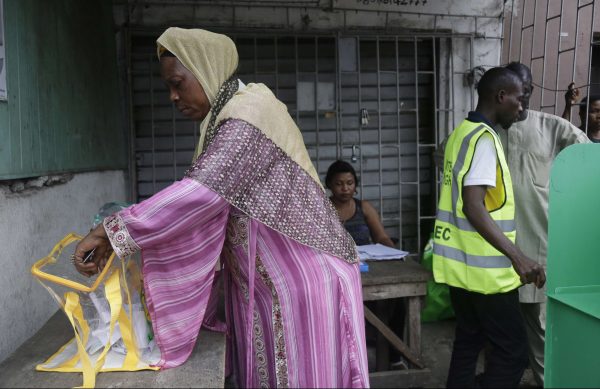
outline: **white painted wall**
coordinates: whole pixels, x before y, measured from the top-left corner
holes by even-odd
[[[37,189],[28,189],[19,193],[12,193],[7,186],[0,186],[0,296],[0,362],[10,355],[13,351],[36,332],[59,307],[43,287],[30,275],[30,269],[33,263],[49,253],[57,241],[70,232],[84,234],[90,229],[93,217],[104,203],[112,201],[126,201],[125,175],[124,171],[106,171],[77,174],[67,183]]]

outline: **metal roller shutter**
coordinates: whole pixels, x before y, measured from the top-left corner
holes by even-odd
[[[413,253],[419,253],[432,228],[436,206],[438,177],[431,156],[440,136],[438,126],[441,114],[447,115],[448,109],[438,109],[438,62],[441,42],[450,38],[430,36],[308,35],[263,35],[238,33],[229,35],[236,41],[240,57],[239,76],[243,82],[265,82],[286,105],[302,132],[306,145],[314,164],[322,178],[333,161],[339,158],[352,162],[360,178],[359,197],[370,201],[379,211],[387,232],[399,241],[399,246]],[[198,125],[182,117],[169,101],[166,88],[160,77],[155,51],[155,37],[133,36],[131,48],[131,88],[138,200],[143,200],[181,177],[190,164],[198,137]],[[450,77],[446,77],[445,91],[451,90]]]

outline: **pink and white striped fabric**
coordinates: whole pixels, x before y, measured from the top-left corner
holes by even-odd
[[[339,258],[329,251],[311,246],[312,241],[327,248],[336,242],[330,238],[325,242],[314,239],[321,231],[305,238],[307,227],[300,224],[312,224],[315,231],[320,224],[337,235],[338,226],[329,222],[330,210],[324,199],[317,198],[310,204],[300,197],[289,200],[290,205],[281,207],[280,197],[273,199],[273,211],[264,212],[269,203],[254,208],[245,201],[258,193],[267,196],[282,190],[281,183],[289,182],[295,185],[283,189],[287,191],[316,184],[305,179],[285,157],[261,138],[259,154],[266,167],[254,169],[257,176],[241,189],[228,190],[243,181],[234,175],[244,169],[229,164],[226,170],[219,171],[211,157],[211,145],[195,166],[199,175],[189,175],[145,201],[105,219],[104,225],[116,253],[123,256],[142,249],[145,293],[156,339],[162,355],[159,365],[165,368],[177,366],[185,362],[193,349],[201,325],[218,328],[214,320],[214,299],[215,267],[220,258],[223,268],[228,339],[228,359],[242,387],[369,387],[360,272],[348,247],[332,248],[351,258]],[[255,151],[248,149],[240,151],[239,130],[254,138],[253,129],[243,123],[233,122],[222,128],[213,145],[220,157],[229,150],[237,150],[247,156]],[[258,181],[262,177],[277,177],[272,183]],[[271,226],[267,222],[294,235],[294,239]],[[323,190],[308,188],[311,195]],[[236,144],[228,148],[227,139]],[[299,227],[293,225],[296,216]],[[235,195],[243,192],[245,197]]]
[[[241,385],[248,387],[367,387],[368,381],[360,276],[357,266],[295,242],[241,213],[220,197],[194,180],[185,179],[172,185],[151,198],[105,219],[105,225],[118,256],[130,254],[135,246],[142,248],[144,282],[146,297],[155,335],[162,357],[159,365],[166,368],[181,365],[190,355],[205,315],[214,279],[216,262],[224,254],[227,322],[232,337],[228,354]],[[248,247],[256,247],[252,321],[252,336],[248,338],[249,268]],[[129,244],[117,243],[116,235],[125,235]]]
[[[186,179],[172,185],[149,199],[105,219],[104,225],[116,254],[120,257],[126,256],[141,248],[142,252],[145,295],[157,343],[160,348],[162,358],[158,365],[162,367],[174,367],[184,362],[191,352],[203,319],[213,283],[216,263],[220,255],[225,238],[225,228],[228,220],[229,206],[224,200],[192,180]]]

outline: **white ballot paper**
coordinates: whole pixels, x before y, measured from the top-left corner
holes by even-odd
[[[408,252],[396,249],[377,243],[378,244],[361,245],[357,246],[359,256],[361,260],[382,260],[403,259],[409,254]]]

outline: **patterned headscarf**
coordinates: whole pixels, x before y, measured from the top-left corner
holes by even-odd
[[[159,57],[166,50],[172,53],[197,79],[204,90],[211,106],[211,110],[200,126],[200,138],[194,158],[198,156],[214,131],[216,117],[222,108],[238,89],[238,81],[233,77],[238,65],[238,54],[234,42],[227,36],[200,29],[186,29],[175,27],[170,27],[157,40],[157,53]]]
[[[200,139],[196,151],[194,161],[210,142],[217,126],[225,120],[232,118],[244,120],[257,128],[279,147],[321,186],[320,180],[307,152],[301,133],[282,102],[278,100],[264,84],[249,84],[242,90],[238,91],[238,80],[233,77],[238,65],[238,55],[235,45],[231,39],[226,36],[199,29],[186,29],[170,27],[157,39],[157,52],[160,58],[162,51],[167,50],[177,57],[184,66],[194,74],[204,89],[211,104],[211,110],[200,126]]]
[[[340,223],[335,209],[327,197],[307,150],[300,131],[284,104],[263,84],[250,83],[240,90],[233,75],[238,65],[238,57],[234,43],[226,36],[196,29],[169,28],[157,40],[159,58],[162,51],[167,50],[178,58],[181,63],[194,74],[204,89],[211,104],[211,111],[201,124],[201,137],[196,153],[195,162],[186,174],[210,188],[246,214],[275,230],[307,246],[316,248],[352,263],[357,262],[356,248],[351,237]],[[247,149],[253,151],[244,158],[228,157],[225,149],[212,155],[207,151],[208,145],[225,140],[228,135],[218,136],[219,126],[230,119],[237,119],[249,124],[268,140],[259,149],[257,142]],[[250,174],[230,166],[234,161],[249,161],[258,176],[242,185],[236,178],[240,175],[247,178]],[[267,148],[272,151],[264,155],[260,153]],[[248,136],[246,141],[261,139]],[[236,138],[237,142],[243,143],[244,139]],[[205,157],[196,159],[201,154]]]

